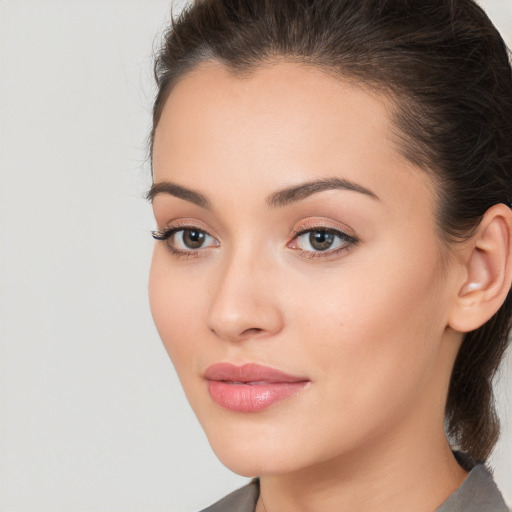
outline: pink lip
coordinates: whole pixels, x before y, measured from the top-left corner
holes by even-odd
[[[273,368],[251,363],[240,366],[236,366],[229,363],[217,363],[207,368],[203,376],[207,381],[210,395],[215,402],[226,409],[239,412],[257,412],[265,409],[277,402],[287,398],[297,393],[305,387],[310,381],[303,377],[293,376]]]

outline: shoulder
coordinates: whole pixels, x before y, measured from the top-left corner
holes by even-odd
[[[461,486],[438,508],[436,512],[510,512],[488,469],[484,465],[480,464],[472,469]]]
[[[259,481],[255,478],[247,485],[237,490],[226,496],[219,501],[200,512],[254,512],[259,493]]]
[[[508,508],[490,473],[484,465],[477,465],[471,470],[463,483],[435,512],[512,512]],[[259,494],[259,481],[255,479],[247,485],[233,492],[201,512],[254,512]]]

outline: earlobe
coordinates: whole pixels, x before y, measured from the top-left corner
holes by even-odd
[[[450,315],[449,326],[460,332],[467,332],[477,329],[491,318],[498,310],[505,300],[511,288],[512,276],[512,210],[501,203],[490,208],[483,217],[475,233],[466,243],[466,254],[464,258],[465,274],[465,280],[461,285],[452,311]]]

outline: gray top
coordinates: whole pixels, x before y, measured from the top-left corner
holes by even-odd
[[[476,465],[469,473],[462,485],[438,508],[435,512],[510,512],[505,503],[492,477],[484,465]],[[201,512],[254,512],[259,493],[259,481],[255,478],[247,485],[230,494],[211,506]]]

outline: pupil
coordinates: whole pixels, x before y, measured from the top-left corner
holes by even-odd
[[[330,233],[326,231],[314,231],[316,232],[311,232],[309,238],[311,246],[316,249],[321,251],[326,250],[331,247],[334,241],[334,236]]]
[[[204,241],[205,235],[203,232],[197,230],[185,229],[183,235],[183,239],[184,243],[188,248],[195,249],[200,248]]]

